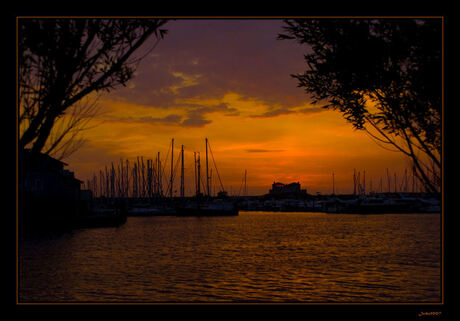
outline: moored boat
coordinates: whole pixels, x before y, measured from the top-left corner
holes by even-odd
[[[238,209],[233,202],[218,199],[211,201],[195,202],[188,204],[183,205],[176,208],[176,216],[238,216]]]
[[[171,205],[160,205],[142,204],[134,205],[128,208],[127,213],[128,216],[159,216],[174,215],[175,213],[175,208]]]

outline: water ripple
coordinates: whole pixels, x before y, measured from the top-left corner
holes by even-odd
[[[330,215],[310,213],[279,214],[267,213],[240,213],[238,217],[224,218],[130,217],[125,225],[119,228],[90,229],[77,231],[51,239],[26,239],[20,245],[20,302],[423,302],[440,302],[440,215]]]

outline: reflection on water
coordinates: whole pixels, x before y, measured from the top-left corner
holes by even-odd
[[[19,252],[19,302],[354,302],[441,302],[440,231],[440,214],[371,215],[332,215],[316,213],[288,213],[240,212],[240,216],[207,218],[187,217],[129,217],[126,224],[117,228],[84,229],[58,236],[29,238],[21,242]]]

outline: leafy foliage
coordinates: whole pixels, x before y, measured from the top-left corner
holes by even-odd
[[[132,78],[136,65],[143,57],[133,58],[133,54],[153,35],[159,40],[163,38],[166,31],[160,28],[168,21],[164,19],[91,19],[87,18],[61,19],[46,18],[42,19],[23,18],[19,20],[18,37],[19,83],[19,120],[21,136],[19,143],[21,149],[33,143],[32,151],[36,153],[42,150],[56,121],[65,114],[69,108],[90,94],[114,89],[117,85],[124,85]]]
[[[307,70],[293,76],[311,97],[314,103],[323,103],[324,107],[340,111],[347,120],[357,129],[377,132],[379,136],[371,134],[378,141],[392,145],[412,159],[420,177],[430,191],[439,191],[439,180],[441,148],[442,80],[442,23],[439,19],[292,19],[285,21],[285,33],[280,35],[278,39],[291,39],[310,46],[310,52],[305,55]],[[435,170],[418,156],[420,151],[435,166]]]

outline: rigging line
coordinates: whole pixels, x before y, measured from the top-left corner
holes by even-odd
[[[213,154],[211,147],[209,143],[209,142],[208,140],[209,150],[210,150],[214,165],[217,173],[221,188],[223,193],[224,189],[220,176],[219,172],[217,168]]]
[[[200,180],[203,192],[204,191],[206,190],[206,186],[203,179],[203,175],[200,175]]]
[[[166,166],[167,162],[169,158],[169,154],[171,149],[171,145],[170,143],[168,149],[164,162],[162,167],[161,164],[161,156],[160,159],[160,163],[161,169],[160,167],[161,175],[161,183],[163,183],[163,181],[165,178],[168,179],[165,174]]]
[[[177,160],[173,170],[173,180],[175,180],[177,172],[178,172],[178,168],[181,160],[180,158],[180,156]],[[167,187],[168,191],[170,187],[170,182],[168,179],[168,183]],[[174,186],[173,187],[174,189]]]

